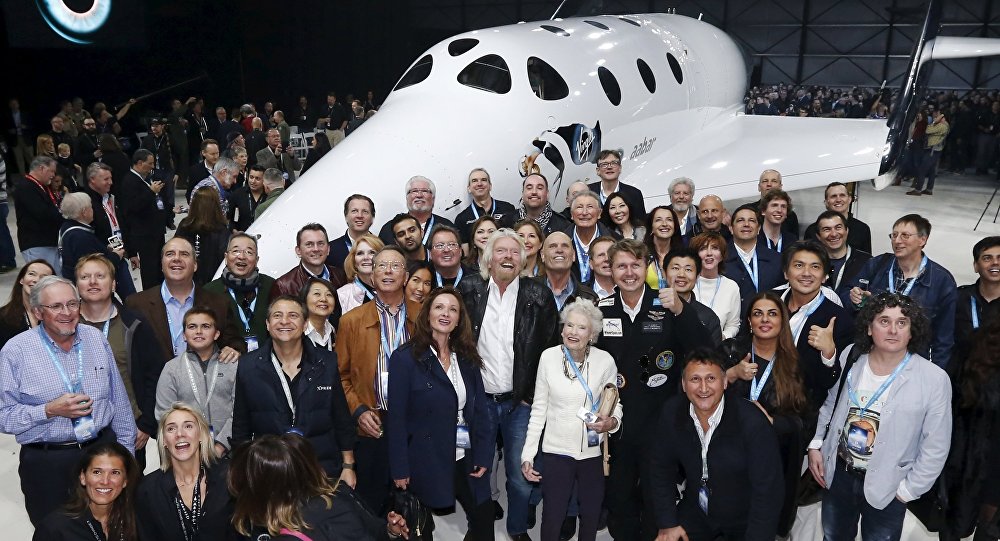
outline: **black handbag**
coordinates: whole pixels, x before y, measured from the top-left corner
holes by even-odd
[[[940,532],[945,526],[945,509],[948,499],[944,479],[943,471],[933,486],[919,498],[907,503],[907,509],[931,532]]]
[[[434,528],[434,523],[431,517],[430,509],[423,505],[413,493],[406,489],[402,489],[397,487],[393,487],[391,497],[391,510],[403,517],[411,533],[410,539],[418,539],[424,534],[432,532]]]

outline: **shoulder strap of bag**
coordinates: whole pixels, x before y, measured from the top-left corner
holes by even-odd
[[[839,402],[846,380],[847,375],[861,354],[860,350],[854,346],[856,345],[851,343],[845,351],[846,356],[843,369],[838,381],[838,389],[835,400],[833,404],[834,410]],[[828,421],[824,430],[824,441],[831,423]]]
[[[290,530],[286,528],[283,528],[278,532],[282,535],[289,535],[299,539],[302,541],[312,541],[312,539],[301,532]]]

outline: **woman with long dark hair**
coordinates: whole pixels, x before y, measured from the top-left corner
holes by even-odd
[[[213,441],[213,430],[198,410],[184,402],[176,402],[160,416],[156,441],[159,449],[160,468],[145,476],[136,497],[140,536],[143,541],[224,541],[237,539],[232,523],[233,503],[226,484],[228,469],[226,462],[218,462],[216,451],[219,445]]]
[[[29,306],[29,298],[32,287],[44,277],[56,274],[54,270],[46,260],[37,259],[29,262],[21,268],[17,276],[8,301],[0,310],[0,347],[17,334],[35,327],[39,324]]]
[[[302,169],[299,175],[303,174],[314,165],[327,153],[333,149],[326,133],[317,131],[314,136],[312,146],[309,151]]]
[[[408,536],[409,531],[405,522],[398,514],[390,512],[386,521],[372,516],[359,501],[347,483],[331,484],[308,441],[292,432],[281,436],[263,435],[237,450],[231,465],[228,485],[230,493],[237,495],[232,522],[238,532],[253,539],[261,539],[265,533],[273,540],[311,539],[317,541],[351,540],[355,541],[388,540]]]
[[[228,223],[219,203],[218,193],[212,189],[202,189],[193,193],[189,213],[178,225],[175,235],[189,240],[194,247],[198,267],[195,273],[194,280],[197,286],[205,285],[212,280],[215,273],[224,260],[230,232]]]
[[[1000,467],[995,459],[1000,449],[1000,319],[994,318],[975,334],[970,353],[963,365],[961,374],[954,379],[953,424],[951,450],[940,482],[944,482],[948,495],[944,528],[939,535],[941,541],[955,541],[970,536],[975,529],[974,541],[997,540],[1000,536],[1000,512]]]
[[[336,324],[339,320],[341,314],[337,300],[337,291],[329,281],[316,277],[310,277],[302,288],[300,294],[300,300],[306,308],[307,315],[304,333],[314,346],[333,352],[336,338]]]
[[[129,451],[119,443],[112,441],[94,444],[86,450],[75,471],[79,478],[79,482],[65,508],[54,512],[41,522],[34,533],[33,541],[134,541],[138,539],[133,496],[140,474],[137,464]]]
[[[658,290],[666,285],[666,276],[661,266],[666,254],[675,248],[683,246],[683,242],[680,232],[679,221],[673,210],[666,206],[660,205],[650,211],[646,218],[645,235],[643,241],[648,248],[651,260],[648,266],[646,277],[647,284],[652,288]]]
[[[805,449],[802,432],[806,418],[815,415],[809,410],[802,376],[798,364],[799,357],[791,332],[788,309],[778,296],[770,292],[763,292],[754,296],[750,303],[747,318],[750,334],[724,340],[720,348],[729,360],[730,366],[726,373],[729,384],[727,395],[740,399],[747,399],[757,405],[773,425],[778,439],[784,468],[785,484],[784,502],[778,525],[778,536],[786,536],[794,521],[796,509],[796,491]]]
[[[469,521],[469,540],[494,540],[494,512],[487,470],[493,459],[495,428],[492,424],[480,369],[483,362],[478,353],[470,321],[459,293],[452,286],[434,289],[425,301],[418,317],[410,342],[395,351],[389,361],[389,416],[387,430],[391,476],[398,488],[409,489],[427,508],[438,509],[453,507],[457,499],[465,511]],[[428,513],[426,525],[420,525],[423,531],[432,532],[432,519]]]
[[[472,241],[468,246],[468,254],[464,260],[464,264],[472,271],[478,272],[480,265],[479,260],[489,238],[499,227],[494,217],[490,215],[484,215],[476,220],[469,229],[472,234]]]
[[[639,210],[634,208],[628,202],[618,191],[607,197],[603,206],[601,220],[617,237],[643,241],[646,235],[646,229],[644,225],[643,217],[639,214]]]

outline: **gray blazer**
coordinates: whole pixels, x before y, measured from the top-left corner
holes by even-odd
[[[885,409],[880,414],[880,427],[873,448],[864,483],[865,498],[869,504],[878,509],[884,509],[896,495],[902,482],[911,495],[918,497],[929,490],[941,472],[949,453],[952,425],[950,381],[944,370],[915,353],[911,360],[898,376],[887,392]],[[820,411],[814,441],[823,438],[826,425],[830,427],[821,448],[826,486],[831,487],[836,469],[837,450],[847,417],[850,401],[846,384],[839,401],[835,404],[839,385],[832,386]],[[868,354],[862,354],[851,369],[852,381],[860,381],[863,367],[868,363]],[[844,364],[850,351],[850,347],[841,354],[840,362]]]
[[[175,401],[183,401],[202,413],[215,432],[215,441],[229,450],[232,431],[237,363],[218,363],[218,350],[208,361],[208,370],[204,373],[196,354],[186,352],[167,362],[162,371],[157,385],[155,414],[157,422]],[[199,400],[204,400],[206,391],[213,377],[217,379],[207,410],[203,409]],[[196,398],[185,365],[188,364],[198,390]]]

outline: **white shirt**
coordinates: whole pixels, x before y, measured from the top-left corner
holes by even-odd
[[[329,321],[324,321],[324,328],[322,332],[314,328],[311,322],[307,322],[305,329],[305,335],[311,340],[313,344],[331,351],[333,350],[334,329]]]
[[[702,449],[701,451],[703,460],[703,476],[707,476],[708,472],[707,463],[707,452],[713,435],[721,420],[724,409],[724,395],[716,409],[708,419],[708,432],[704,431],[699,420],[693,404],[689,405],[689,413],[693,421],[701,443]]]
[[[734,243],[734,246],[740,258],[741,258],[745,265],[751,265],[752,260],[755,253],[756,245],[749,251],[745,251],[740,248],[739,245]],[[756,268],[753,272],[758,272]]]
[[[462,374],[458,366],[457,354],[451,351],[449,369],[445,370],[442,362],[441,366],[452,385],[455,390],[458,401],[457,415],[456,424],[467,424],[463,417],[463,412],[467,399],[467,391]],[[465,449],[456,447],[456,461],[465,457]],[[440,362],[437,351],[432,348],[435,358]]]
[[[482,374],[486,393],[491,394],[504,393],[513,391],[514,341],[514,323],[516,312],[516,302],[519,289],[519,278],[515,278],[508,286],[502,296],[496,283],[490,278],[488,285],[488,298],[477,348],[483,360]]]
[[[741,301],[739,287],[736,282],[727,277],[721,275],[716,279],[699,276],[694,291],[695,299],[712,309],[719,318],[722,329],[723,339],[735,337],[739,331],[741,323],[740,319]],[[715,291],[718,284],[718,292]]]
[[[613,294],[615,286],[612,281],[611,290],[606,290],[600,285],[599,281],[595,279],[592,288],[599,299],[602,299],[609,296]]]
[[[623,309],[630,318],[634,324],[635,319],[641,310],[645,293],[645,289],[643,292],[638,301],[635,308],[631,308],[626,302],[620,293],[620,297],[622,304]]]

